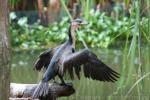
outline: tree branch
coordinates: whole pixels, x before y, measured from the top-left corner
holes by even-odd
[[[31,99],[32,94],[37,86],[37,84],[25,84],[11,83],[10,86],[10,100],[32,100],[32,97]],[[40,100],[56,100],[56,98],[64,96],[69,96],[73,94],[74,92],[75,94],[75,88],[74,90],[73,85],[68,83],[67,85],[61,85],[57,83],[53,83],[49,84],[49,89],[53,91],[50,91],[54,93],[49,93],[49,95],[45,97],[40,98]],[[51,94],[55,95],[52,97]]]

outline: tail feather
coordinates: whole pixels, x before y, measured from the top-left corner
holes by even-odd
[[[46,97],[44,96],[48,95],[49,90],[48,86],[49,88],[48,82],[41,81],[38,85],[33,93],[32,98],[33,98]]]

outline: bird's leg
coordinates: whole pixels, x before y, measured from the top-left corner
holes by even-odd
[[[60,79],[62,83],[59,85],[67,86],[68,87],[72,87],[73,86],[72,83],[65,83],[65,82],[62,76],[59,76]]]
[[[55,76],[53,79],[54,83],[57,83],[56,79],[55,81]]]
[[[61,85],[66,85],[66,84],[62,76],[60,75],[58,75],[61,81]]]

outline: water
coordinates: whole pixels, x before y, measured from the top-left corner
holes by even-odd
[[[127,93],[129,90],[137,80],[138,79],[137,76],[136,70],[133,70],[133,72],[131,76],[128,76],[128,74],[125,75],[125,80],[129,77],[131,77],[131,81],[128,82],[127,85],[121,85],[121,89],[117,91],[121,77],[118,82],[113,83],[103,82],[94,81],[90,79],[86,79],[82,74],[82,76],[80,80],[76,79],[73,82],[75,90],[76,88],[76,93],[71,96],[66,98],[67,97],[59,98],[62,100],[107,100],[107,99],[112,100],[119,100],[124,99],[124,97]],[[41,79],[42,75],[43,72],[37,72],[33,70],[33,65],[35,61],[38,56],[43,50],[38,50],[40,51],[29,51],[13,52],[12,57],[12,61],[11,78],[11,82],[22,83],[36,83]],[[92,51],[95,52],[99,58],[113,69],[120,73],[123,66],[123,50],[121,49],[97,49]],[[148,94],[150,93],[150,88],[148,87],[149,81],[148,83],[149,78],[146,78],[143,82],[142,89],[139,93],[138,90],[139,89],[135,87],[131,93],[130,93],[128,98],[127,99],[131,100],[131,99],[135,100],[142,99],[143,97],[147,98],[143,100],[148,100],[149,98]],[[143,72],[144,73],[146,73],[148,67],[147,62],[147,55],[144,55],[146,48],[145,51],[142,52]],[[138,62],[136,58],[134,64],[135,66],[133,67],[137,67],[138,66]],[[66,78],[67,82],[71,82],[71,80],[67,80]],[[145,89],[149,89],[147,90],[145,92]],[[143,96],[142,91],[144,94]],[[139,68],[134,68],[137,69]]]

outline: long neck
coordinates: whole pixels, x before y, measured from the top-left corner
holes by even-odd
[[[75,32],[74,28],[72,28],[71,24],[69,28],[69,34],[68,32],[69,37],[69,41],[72,45],[75,49],[75,40],[76,42]]]

